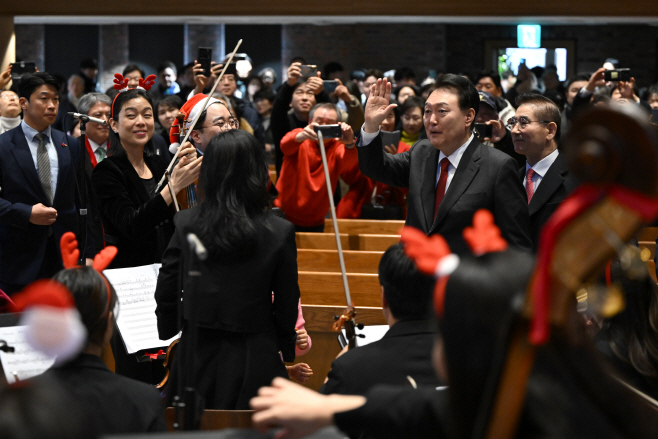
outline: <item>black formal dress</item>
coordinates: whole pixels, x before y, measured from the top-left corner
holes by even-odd
[[[109,370],[98,356],[83,353],[69,362],[54,367],[45,373],[46,377],[56,380],[70,391],[83,407],[87,417],[86,421],[100,434],[141,433],[166,430],[163,405],[158,392],[154,387],[113,373]]]
[[[155,295],[160,339],[167,339],[175,335],[181,328],[178,322],[179,285],[181,273],[184,296],[184,317],[185,325],[166,391],[168,403],[176,395],[180,380],[178,370],[184,366],[186,385],[192,385],[205,399],[207,409],[249,409],[249,401],[261,386],[270,384],[275,376],[288,377],[282,360],[293,361],[295,356],[295,328],[298,312],[299,294],[294,225],[271,214],[266,218],[267,227],[261,227],[258,233],[258,243],[249,257],[238,260],[210,255],[205,262],[194,261],[186,240],[189,233],[198,233],[196,208],[182,211],[175,217],[176,231],[164,255]],[[197,277],[187,276],[193,262],[201,275]]]
[[[476,138],[467,146],[434,220],[435,191],[439,152],[427,139],[416,142],[408,152],[392,155],[384,152],[380,133],[370,144],[358,147],[360,172],[373,179],[392,186],[409,188],[406,225],[415,227],[429,235],[440,234],[445,238],[453,252],[457,254],[471,253],[462,235],[464,227],[472,225],[473,213],[483,208],[491,211],[502,234],[511,247],[526,250],[531,249],[527,200],[523,186],[518,179],[516,161],[506,154],[481,144]]]
[[[564,155],[558,152],[558,155],[542,179],[533,196],[528,206],[530,218],[530,236],[532,240],[533,248],[533,252],[537,251],[541,231],[544,225],[562,202],[578,185],[576,178],[569,173]],[[526,168],[524,167],[519,170],[522,182],[525,178]]]
[[[434,340],[434,332],[432,328],[432,322],[428,320],[404,320],[396,323],[388,330],[382,339],[362,347],[349,351],[332,362],[332,366],[328,376],[328,381],[320,388],[320,393],[327,394],[337,393],[342,394],[364,394],[372,387],[378,384],[387,384],[405,386],[411,385],[406,376],[412,377],[418,386],[425,385],[435,387],[442,385],[433,368],[431,359]]]
[[[92,172],[92,186],[100,206],[106,244],[118,247],[118,253],[109,268],[120,268],[140,266],[161,262],[162,255],[174,231],[173,218],[175,212],[173,206],[168,206],[162,197],[153,190],[165,171],[168,163],[160,156],[154,154],[143,157],[154,178],[150,180],[141,179],[126,156],[110,156],[97,165]],[[156,384],[165,376],[161,361],[138,363],[137,358],[141,356],[142,351],[132,355],[128,354],[117,329],[111,342],[115,358],[117,373],[151,384]]]

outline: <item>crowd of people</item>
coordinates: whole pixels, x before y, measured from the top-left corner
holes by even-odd
[[[99,70],[91,59],[81,63],[80,71],[62,82],[48,72],[29,73],[10,84],[11,66],[0,74],[0,288],[10,299],[35,280],[52,278],[69,289],[87,332],[87,342],[79,356],[54,368],[32,386],[71,385],[77,390],[69,396],[89,412],[97,434],[164,430],[163,409],[191,385],[204,399],[206,409],[255,409],[257,426],[283,425],[292,438],[332,424],[351,437],[472,437],[485,377],[494,367],[497,324],[512,296],[525,291],[544,224],[577,186],[559,143],[588,107],[607,106],[629,110],[647,125],[658,109],[658,85],[639,91],[634,81],[605,81],[605,71],[619,67],[611,58],[599,70],[560,82],[554,68],[520,68],[512,81],[491,70],[473,75],[445,73],[417,82],[414,70],[402,66],[389,77],[376,68],[353,71],[349,77],[338,62],[328,63],[321,71],[300,58],[292,60],[280,86],[271,68],[241,79],[234,64],[212,63],[209,77],[197,61],[179,67],[165,60],[152,78],[134,63],[115,75],[115,85],[103,93],[96,79]],[[401,219],[427,236],[439,235],[456,259],[463,259],[441,296],[434,294],[436,281],[400,243],[385,251],[379,267],[382,308],[390,329],[380,341],[337,357],[319,395],[286,381],[306,382],[313,373],[309,364],[284,365],[312,348],[301,307],[296,254],[295,232],[323,232],[332,197],[339,218]],[[559,352],[548,349],[529,383],[529,396],[519,432],[534,437],[643,437],[658,423],[652,416],[641,428],[635,424],[648,410],[606,374],[595,353],[587,351],[583,358],[612,389],[609,393],[638,411],[624,419],[608,414],[614,405],[608,399],[602,408],[595,391],[568,389],[569,371],[556,378],[546,366],[559,363]],[[137,380],[156,385],[165,374],[151,362],[138,363],[114,329],[116,291],[103,275],[87,266],[109,246],[118,249],[108,268],[123,268],[162,263],[155,293],[158,332],[162,341],[183,332],[161,401],[155,391]],[[612,319],[596,319],[596,345],[620,378],[645,395],[658,396],[658,294],[654,283],[623,281],[627,294],[636,294],[625,312]],[[471,241],[463,232],[482,208],[491,212],[495,229],[510,249],[474,258]],[[566,420],[569,405],[558,388],[582,403],[584,417],[601,423],[587,436],[581,426],[551,423],[547,412]],[[60,241],[67,232],[75,232],[80,243],[79,266],[65,269]],[[113,379],[99,357],[110,343],[119,377]],[[320,142],[318,127],[335,129],[329,136]],[[12,387],[0,390],[8,398],[19,397]],[[71,111],[93,117],[92,122],[70,116]],[[462,398],[449,395],[450,387],[465,391]],[[321,147],[325,149],[328,169],[324,170]],[[13,422],[0,414],[0,426]],[[97,390],[104,381],[112,392]],[[623,266],[614,275],[624,280]]]

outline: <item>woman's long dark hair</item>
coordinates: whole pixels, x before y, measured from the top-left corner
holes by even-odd
[[[116,294],[110,284],[92,267],[80,267],[60,271],[52,279],[67,287],[74,299],[83,324],[87,331],[87,345],[92,344],[103,348],[103,340],[110,313],[114,311],[117,299]]]
[[[219,258],[235,260],[248,256],[256,249],[259,230],[266,225],[267,208],[270,200],[267,191],[268,172],[263,148],[254,136],[242,130],[232,130],[217,135],[211,140],[205,152],[203,164],[201,168],[199,184],[202,195],[202,201],[198,208],[199,237],[207,247],[210,253]]]
[[[124,104],[130,100],[138,98],[144,98],[151,106],[154,112],[154,119],[156,116],[152,100],[144,90],[136,89],[132,89],[125,92],[119,93],[113,102],[111,115],[112,119],[117,120],[120,113],[123,108]],[[110,129],[108,142],[109,144],[109,148],[108,155],[122,157],[126,155],[125,150],[121,142],[120,136],[111,129]],[[151,139],[149,139],[144,148],[144,156],[150,156],[154,154],[154,147]]]

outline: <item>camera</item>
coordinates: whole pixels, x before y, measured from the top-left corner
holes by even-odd
[[[631,81],[631,70],[628,68],[621,68],[623,69],[607,70],[604,73],[604,81]]]

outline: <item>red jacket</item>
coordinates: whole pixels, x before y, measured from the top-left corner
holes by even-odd
[[[303,130],[299,128],[286,134],[283,138],[280,145],[284,155],[280,175],[275,185],[280,195],[275,201],[275,205],[281,208],[289,221],[298,226],[307,227],[318,226],[324,224],[324,219],[329,211],[329,200],[319,146],[317,142],[308,139],[299,144],[294,137]],[[350,184],[355,175],[360,176],[358,169],[358,156],[356,147],[350,150],[345,148],[344,144],[335,139],[325,140],[325,146],[332,190],[335,191],[339,176],[345,176],[344,180]]]

